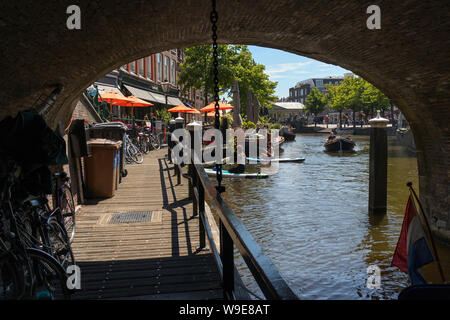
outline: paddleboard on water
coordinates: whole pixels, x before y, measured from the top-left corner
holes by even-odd
[[[245,158],[249,161],[254,161],[266,163],[269,162],[304,162],[305,160],[305,158],[286,158],[268,159],[249,158]]]
[[[259,179],[268,178],[269,176],[268,174],[264,173],[232,173],[226,170],[222,170],[222,175],[223,177],[234,178],[238,178],[255,179]],[[210,176],[216,176],[216,170],[212,169],[205,169],[205,172]]]

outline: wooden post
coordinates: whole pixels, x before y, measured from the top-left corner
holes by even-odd
[[[201,134],[201,126],[200,124],[196,122],[192,122],[187,125],[186,128],[189,132],[191,141],[191,150],[190,163],[188,167],[188,173],[191,178],[190,182],[189,183],[189,197],[194,200],[194,215],[196,215],[198,211],[193,190],[193,182],[195,178],[194,170],[195,172],[195,170],[193,162],[194,162],[195,146],[197,138],[196,140],[195,136],[199,133],[199,129]],[[201,154],[196,154],[196,156],[201,162]],[[200,141],[196,143],[201,143],[201,138],[200,136]]]
[[[388,120],[380,117],[380,111],[377,109],[377,116],[369,121],[371,127],[370,132],[370,149],[369,172],[369,214],[386,214],[387,202],[387,126]]]
[[[201,249],[205,247],[206,243],[205,239],[206,233],[204,224],[203,217],[205,217],[205,195],[204,188],[199,178],[198,179],[198,174],[199,173],[195,172],[196,180],[196,184],[199,196],[199,200],[198,207],[200,216],[199,219],[199,240],[200,244],[199,247]]]
[[[234,286],[234,250],[233,243],[232,239],[229,234],[221,220],[219,225],[220,231],[220,255],[222,263],[223,271],[223,279],[224,299],[231,300],[233,296]]]

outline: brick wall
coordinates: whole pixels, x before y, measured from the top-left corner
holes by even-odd
[[[450,103],[450,65],[449,54],[450,42],[449,2],[445,0],[426,1],[418,0],[393,1],[379,0],[375,3],[381,8],[381,30],[369,30],[366,26],[367,16],[366,9],[374,1],[338,0],[334,1],[306,0],[301,2],[286,0],[230,0],[217,2],[218,20],[218,42],[223,43],[240,43],[277,48],[343,67],[366,79],[390,97],[405,115],[414,133],[419,163],[420,195],[438,233],[444,236],[450,229],[450,199],[448,190],[450,169],[450,133],[449,129]],[[57,83],[65,88],[46,117],[53,128],[59,120],[69,121],[75,107],[74,103],[85,88],[111,70],[132,61],[157,52],[199,44],[211,43],[210,2],[202,0],[191,0],[188,5],[181,5],[177,0],[155,1],[128,0],[109,5],[106,1],[81,0],[77,2],[83,14],[81,30],[67,30],[65,13],[68,3],[55,0],[30,2],[25,0],[19,0],[2,4],[0,33],[2,41],[0,68],[0,99],[2,103],[0,118],[31,106],[40,95],[50,93]]]
[[[72,118],[75,119],[82,119],[86,121],[84,122],[91,123],[96,123],[101,122],[98,115],[92,108],[84,98],[85,97],[80,97],[80,98],[76,103],[75,107],[72,114]]]

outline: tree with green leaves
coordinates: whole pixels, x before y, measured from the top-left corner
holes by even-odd
[[[364,111],[367,114],[370,110],[372,115],[374,108],[385,110],[390,107],[390,100],[379,90],[361,77],[348,76],[338,85],[327,85],[328,92],[326,96],[327,104],[329,107],[339,112],[339,126],[341,129],[342,125],[341,120],[343,111],[349,109],[353,110],[353,125],[355,128],[356,112]]]
[[[343,79],[340,85],[341,85],[345,88],[344,92],[346,93],[346,104],[347,108],[352,110],[353,116],[353,127],[357,126],[356,125],[356,112],[362,111],[363,105],[362,98],[361,98],[365,88],[366,81],[360,77],[348,76]]]
[[[342,128],[342,122],[341,124],[342,115],[342,111],[348,108],[348,101],[347,96],[348,94],[343,86],[337,85],[326,85],[328,91],[326,95],[326,99],[328,107],[334,110],[339,112],[339,128]]]
[[[231,97],[235,78],[239,83],[241,107],[241,115],[246,114],[247,94],[249,87],[253,94],[256,94],[261,108],[271,108],[272,103],[278,98],[274,95],[277,82],[273,82],[269,80],[269,76],[265,73],[265,66],[255,62],[247,46],[243,45],[218,45],[218,65],[220,94],[225,94]],[[209,44],[200,46],[185,48],[185,62],[180,65],[182,71],[179,76],[178,83],[184,92],[191,88],[205,88],[205,92],[214,95],[214,82],[212,48]],[[208,102],[209,101],[205,101],[205,106]]]
[[[306,103],[305,107],[307,111],[313,114],[317,117],[320,113],[324,111],[327,102],[325,97],[317,88],[313,88],[306,98]],[[314,121],[316,127],[316,121]]]
[[[390,99],[374,86],[368,82],[364,80],[364,89],[361,95],[361,101],[364,107],[365,111],[370,112],[372,118],[375,110],[383,110],[383,112],[391,107],[391,103]]]

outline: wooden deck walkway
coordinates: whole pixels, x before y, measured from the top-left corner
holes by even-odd
[[[181,184],[177,186],[172,167],[165,158],[168,149],[150,152],[145,158],[144,164],[127,165],[128,174],[122,181],[114,197],[102,200],[89,200],[88,204],[83,206],[77,216],[77,227],[73,247],[76,262],[81,271],[81,290],[72,299],[222,299],[223,295],[218,271],[211,252],[206,249],[197,252],[199,242],[198,217],[192,217],[192,203],[188,198],[188,181],[182,178]],[[115,213],[152,211],[149,221],[126,223],[109,223]]]

